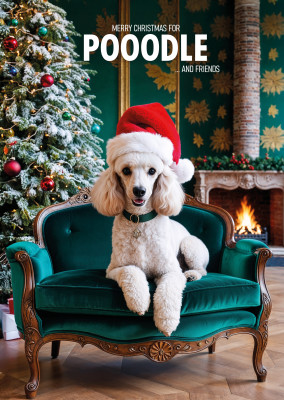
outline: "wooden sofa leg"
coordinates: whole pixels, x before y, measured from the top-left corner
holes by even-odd
[[[53,341],[52,344],[51,355],[52,359],[56,359],[58,357],[60,348],[60,341],[56,340],[57,341]]]
[[[30,370],[30,377],[29,381],[25,386],[26,399],[32,399],[36,397],[38,388],[39,387],[40,377],[40,372],[38,356],[40,346],[36,345],[38,344],[32,340],[32,335],[30,341],[26,336],[25,345],[25,352],[27,360],[29,364]]]
[[[267,369],[263,366],[262,361],[263,354],[266,347],[267,340],[263,340],[263,338],[260,333],[259,335],[255,336],[254,337],[254,342],[253,361],[253,365],[257,378],[258,382],[265,382],[267,374]]]
[[[213,342],[208,348],[209,354],[213,354],[215,352],[216,346],[216,342]]]

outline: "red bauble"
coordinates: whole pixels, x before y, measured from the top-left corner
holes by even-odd
[[[3,40],[3,44],[6,50],[11,51],[15,50],[18,46],[18,42],[17,41],[14,37],[10,36],[11,37],[8,37]]]
[[[54,83],[54,79],[51,75],[47,74],[46,74],[41,77],[41,83],[43,87],[49,87],[53,85]]]
[[[21,171],[21,166],[16,160],[12,159],[8,161],[4,164],[4,171],[8,176],[13,177],[17,176]]]
[[[41,184],[40,184],[43,191],[50,191],[54,188],[55,184],[53,180],[53,179],[48,176],[44,178],[41,182]]]

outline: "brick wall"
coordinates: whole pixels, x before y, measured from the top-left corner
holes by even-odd
[[[271,242],[275,245],[283,245],[283,234],[284,236],[283,227],[283,191],[279,189],[274,189],[270,191],[270,226],[272,227],[271,232]]]
[[[260,113],[260,98],[259,94],[260,72],[260,48],[259,15],[259,0],[235,0],[234,42],[234,124],[233,147],[235,154],[247,153],[252,157],[259,157],[259,135]]]

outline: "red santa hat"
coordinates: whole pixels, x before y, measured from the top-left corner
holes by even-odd
[[[179,135],[171,118],[164,107],[159,103],[148,104],[136,106],[128,108],[120,119],[117,125],[116,137],[108,141],[107,148],[107,161],[110,166],[115,159],[121,155],[131,152],[140,152],[153,153],[160,157],[163,162],[171,167],[176,174],[180,183],[183,183],[191,179],[194,173],[194,167],[191,161],[187,159],[180,159],[181,153],[181,145]]]

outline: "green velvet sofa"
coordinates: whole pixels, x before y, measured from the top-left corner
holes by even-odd
[[[111,252],[111,233],[113,218],[101,216],[91,205],[89,188],[83,190],[65,202],[45,208],[38,215],[34,224],[35,243],[23,242],[13,244],[5,250],[12,269],[12,278],[16,324],[25,341],[25,350],[31,373],[30,379],[25,388],[27,398],[35,398],[40,378],[38,352],[45,343],[52,342],[52,358],[58,357],[60,341],[65,340],[78,342],[83,346],[90,343],[109,353],[127,356],[143,355],[156,362],[166,362],[179,353],[192,353],[208,348],[210,353],[214,352],[217,339],[237,334],[251,334],[254,338],[253,364],[258,381],[265,381],[267,371],[262,364],[262,355],[267,344],[268,332],[267,328],[271,305],[270,297],[265,284],[264,272],[266,261],[272,254],[264,243],[254,240],[241,240],[236,244],[233,239],[234,225],[231,216],[221,208],[201,203],[188,195],[182,211],[175,219],[182,223],[190,232],[204,241],[211,253],[207,276],[198,281],[188,282],[184,291],[180,325],[170,338],[166,337],[155,328],[152,308],[141,318],[127,309],[122,293],[116,282],[105,278],[105,270],[109,263]],[[151,293],[155,291],[155,283],[149,282]]]

